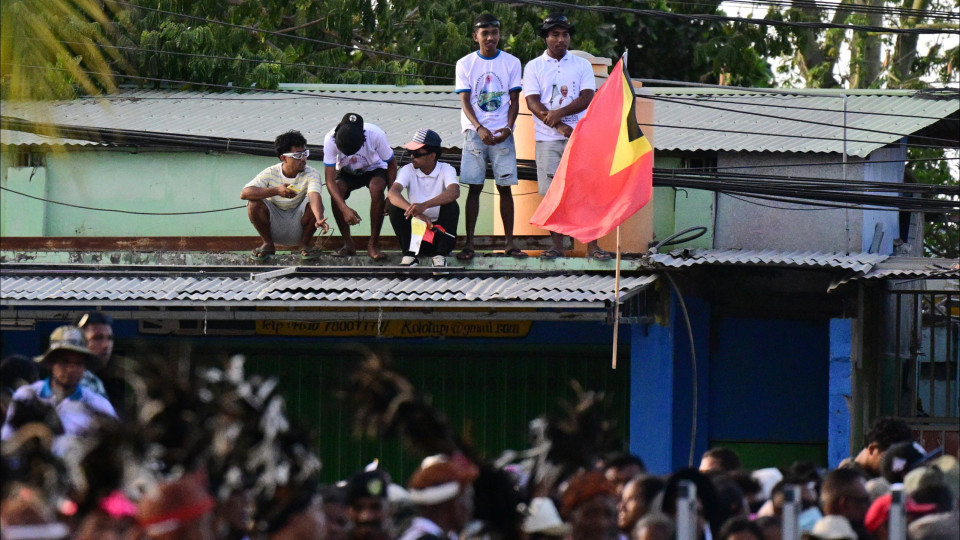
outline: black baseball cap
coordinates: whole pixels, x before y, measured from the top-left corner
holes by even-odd
[[[568,30],[572,36],[574,29],[573,23],[569,20],[565,14],[559,13],[550,13],[544,20],[540,28],[540,36],[545,38],[549,30],[555,27],[559,27]]]
[[[357,153],[362,147],[365,140],[363,119],[359,114],[353,113],[346,113],[335,129],[334,137],[337,148],[343,155],[348,156]]]

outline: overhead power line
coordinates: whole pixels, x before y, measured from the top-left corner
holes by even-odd
[[[170,11],[142,6],[119,0],[113,0],[114,3],[140,10],[153,12],[176,17],[235,28],[250,32],[284,38],[293,39],[326,46],[364,52],[376,55],[389,57],[454,68],[454,64],[413,57],[366,48],[351,44],[345,44],[310,38],[282,32],[261,29],[250,26],[236,24]]]
[[[271,93],[307,97],[317,99],[325,99],[422,107],[428,107],[436,109],[461,110],[460,106],[446,106],[434,104],[412,103],[400,101],[391,101],[341,95],[335,96],[329,96],[306,92],[284,91],[269,89],[262,89],[254,87],[240,88],[234,86],[214,83],[205,83],[183,80],[164,79],[160,78],[121,74],[116,74],[117,77],[130,79],[181,85],[194,85],[235,91],[239,90],[260,93]],[[678,125],[641,123],[640,126],[646,126],[710,132],[749,135],[756,135],[794,139],[800,139],[873,144],[880,144],[879,141],[846,137],[830,137],[814,135],[782,134],[774,134],[763,132],[726,129],[693,127]],[[10,66],[14,65],[36,69],[65,71],[65,68],[17,64],[1,64]],[[927,144],[909,143],[908,146],[916,148],[944,148],[942,144]],[[910,135],[890,132],[889,134],[899,137],[907,137]],[[747,111],[743,114],[752,114]]]
[[[889,34],[912,34],[916,35],[939,34],[960,34],[960,29],[924,28],[897,28],[878,26],[842,24],[819,21],[815,22],[787,21],[739,17],[711,14],[687,14],[655,10],[599,5],[591,5],[573,4],[548,0],[490,0],[497,3],[514,4],[526,4],[546,8],[552,10],[577,10],[604,13],[621,13],[652,17],[670,18],[691,21],[702,21],[735,22],[773,27],[803,28],[820,30],[834,28],[838,29]]]
[[[878,13],[890,16],[911,17],[930,19],[960,20],[960,14],[954,12],[934,10],[906,8],[895,6],[877,6],[865,4],[857,4],[817,0],[815,4],[816,9],[826,11],[837,11],[841,10],[853,13]],[[792,6],[790,2],[778,0],[724,0],[725,4],[743,5],[759,7],[769,7],[783,9],[788,9]],[[696,0],[671,0],[671,3],[686,5],[699,5],[711,7],[715,7],[716,3],[705,2]]]

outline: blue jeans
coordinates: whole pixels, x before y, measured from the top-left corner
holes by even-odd
[[[475,130],[464,130],[464,145],[461,159],[460,182],[470,185],[481,185],[485,182],[488,160],[491,164],[497,186],[510,186],[518,184],[516,154],[513,134],[500,143],[492,146],[484,144]]]

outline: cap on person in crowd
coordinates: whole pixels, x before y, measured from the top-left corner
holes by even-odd
[[[902,482],[907,473],[937,456],[943,450],[939,448],[929,453],[916,442],[901,442],[891,445],[880,459],[880,468],[881,474],[885,479],[893,484]]]
[[[838,515],[828,515],[821,518],[816,522],[811,530],[803,533],[802,538],[805,540],[857,540],[858,536],[846,518]]]
[[[405,148],[412,151],[425,147],[434,147],[438,148],[442,146],[441,138],[436,132],[430,129],[419,129],[414,135],[411,141],[404,145]]]
[[[215,500],[209,493],[198,476],[194,474],[172,481],[162,483],[142,498],[138,505],[137,520],[145,533],[152,538],[179,537],[176,533],[181,533],[198,522],[205,516],[212,513],[215,506]]]
[[[112,326],[113,320],[110,316],[98,311],[95,311],[86,313],[77,319],[76,326],[82,329],[88,325],[103,324]]]
[[[438,455],[425,458],[418,469],[413,474],[408,484],[409,500],[415,504],[425,506],[437,505],[454,499],[476,480],[479,475],[479,469],[460,454],[454,456]]]
[[[960,537],[960,520],[957,519],[957,514],[952,512],[945,512],[927,515],[917,519],[909,524],[907,529],[908,537],[912,540],[942,540],[955,539]]]
[[[501,24],[498,18],[494,15],[487,13],[483,13],[475,18],[473,26],[474,29],[486,28],[488,27],[499,28]]]
[[[890,509],[892,505],[892,494],[888,493],[875,500],[871,505],[865,517],[864,524],[868,532],[872,534],[876,532],[882,525],[888,522],[889,518]],[[906,514],[914,516],[921,516],[938,511],[938,507],[936,503],[918,503],[908,496],[905,500],[904,507]]]
[[[960,499],[960,463],[954,456],[947,454],[939,457],[908,473],[904,478],[904,491],[908,494],[924,486],[936,483],[943,483],[950,489],[953,494],[954,499]]]
[[[582,504],[595,497],[605,495],[617,498],[616,486],[599,471],[588,471],[575,476],[569,483],[561,498],[561,514],[565,519],[569,519],[573,511]]]
[[[355,154],[361,149],[365,141],[364,126],[363,118],[359,114],[353,113],[346,113],[335,129],[334,138],[337,148],[343,155],[347,156]]]
[[[371,471],[362,471],[355,474],[350,477],[343,489],[347,505],[354,505],[360,498],[368,497],[386,499],[388,494],[388,487],[390,483],[390,479],[387,474],[379,470],[373,470]]]
[[[100,368],[102,359],[87,348],[85,335],[80,328],[70,325],[65,325],[57,328],[51,333],[49,347],[43,355],[35,358],[36,361],[48,366],[60,359],[64,351],[73,351],[81,354],[86,361],[86,368],[95,370]]]
[[[571,529],[570,525],[564,522],[561,518],[552,500],[547,497],[535,497],[531,501],[525,518],[521,528],[524,533],[529,534],[536,534],[564,538],[569,535]]]
[[[569,34],[572,36],[574,32],[574,26],[564,13],[549,13],[545,19],[544,19],[539,31],[540,32],[540,36],[545,38],[551,29],[557,27],[568,30]]]

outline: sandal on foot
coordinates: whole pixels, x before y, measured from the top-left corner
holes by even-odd
[[[505,255],[515,258],[520,259],[528,258],[528,254],[518,248],[515,247],[505,251]]]
[[[475,251],[470,248],[465,248],[459,252],[455,257],[459,260],[464,261],[472,260],[475,255]]]
[[[313,248],[309,249],[302,249],[300,252],[300,257],[301,261],[311,261],[316,260],[320,258],[320,250]]]
[[[254,260],[260,261],[264,261],[275,255],[275,250],[265,250],[261,247],[257,247],[252,250],[252,256]]]
[[[543,252],[540,257],[543,259],[551,260],[565,256],[563,252],[555,248],[551,248]]]
[[[587,255],[587,258],[599,261],[604,261],[612,259],[614,256],[614,254],[601,249],[599,249],[592,253]]]

